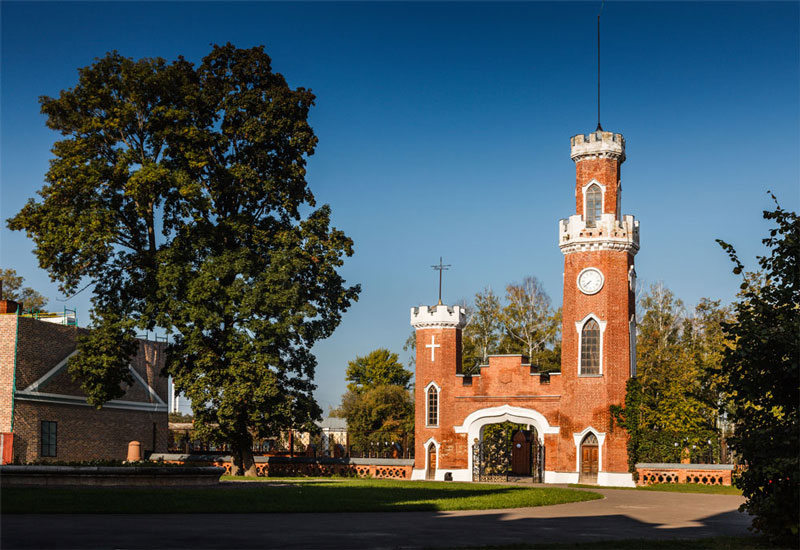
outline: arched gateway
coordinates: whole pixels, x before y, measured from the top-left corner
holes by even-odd
[[[476,448],[483,440],[483,430],[486,426],[508,422],[516,424],[532,426],[537,436],[536,444],[545,447],[545,434],[559,434],[559,428],[550,425],[546,417],[536,410],[506,405],[496,407],[483,408],[472,412],[466,417],[461,425],[454,427],[454,433],[459,434],[467,434],[466,438],[469,443],[469,448],[467,449],[468,461],[467,469],[470,480],[476,479],[477,471],[476,459],[479,454]],[[462,473],[461,478],[465,477]]]
[[[621,134],[600,131],[571,137],[571,159],[576,163],[575,214],[559,222],[559,246],[564,256],[561,372],[542,373],[523,355],[492,356],[472,374],[462,373],[461,331],[465,324],[465,313],[462,307],[442,305],[411,308],[411,323],[416,330],[415,465],[412,477],[472,481],[476,448],[487,425],[508,422],[519,425],[513,435],[521,446],[533,441],[544,451],[539,463],[544,465],[544,483],[577,483],[580,479],[608,486],[634,486],[628,467],[625,430],[611,427],[609,407],[624,404],[626,383],[635,373],[635,274],[633,258],[639,249],[639,224],[632,216],[621,214],[620,168],[625,159],[625,141]],[[508,472],[527,472],[527,456],[524,452],[513,457],[519,464],[507,467]]]

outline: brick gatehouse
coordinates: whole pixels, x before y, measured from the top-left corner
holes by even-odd
[[[624,402],[626,381],[635,374],[635,280],[634,257],[639,248],[639,225],[632,215],[622,215],[620,168],[625,159],[625,141],[621,134],[599,131],[571,137],[571,157],[576,165],[576,214],[559,222],[559,246],[564,255],[564,277],[561,372],[539,373],[523,355],[493,356],[471,376],[461,373],[461,331],[465,322],[464,310],[457,306],[424,306],[411,309],[411,323],[416,330],[415,461],[412,479],[473,480],[484,426],[507,421],[528,426],[519,441],[529,440],[526,451],[535,453],[544,483],[594,483],[612,486],[635,486],[627,465],[626,432],[610,423],[610,406]]]

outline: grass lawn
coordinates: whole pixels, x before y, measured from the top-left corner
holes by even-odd
[[[758,536],[742,536],[734,537],[722,536],[718,537],[695,539],[669,539],[665,540],[637,539],[575,543],[507,545],[500,547],[487,546],[470,548],[485,550],[499,549],[542,550],[546,549],[559,550],[599,550],[603,549],[612,550],[682,550],[686,549],[721,550],[735,550],[776,549],[780,548],[771,544],[766,538]]]
[[[635,488],[630,488],[614,487],[613,489],[645,491],[659,491],[672,492],[695,493],[711,494],[734,495],[742,495],[741,490],[733,486],[712,485],[692,484],[654,484],[646,486],[638,486]],[[597,489],[601,487],[595,485],[575,484],[570,484],[568,487]]]
[[[530,507],[598,499],[603,497],[596,493],[560,488],[541,488],[448,482],[427,482],[345,478],[256,478],[252,481],[239,482],[242,478],[225,477],[221,479],[235,482],[212,488],[159,489],[143,488],[3,488],[1,513],[253,513],[276,512],[364,512],[433,511]]]

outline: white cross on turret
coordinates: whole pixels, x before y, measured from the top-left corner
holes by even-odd
[[[437,348],[442,347],[438,344],[435,344],[435,335],[431,335],[431,343],[425,346],[426,348],[430,348],[431,350],[431,362],[435,362],[435,348]]]

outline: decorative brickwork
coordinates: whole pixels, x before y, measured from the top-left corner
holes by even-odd
[[[729,465],[657,464],[637,464],[636,468],[639,476],[638,484],[642,485],[679,483],[711,485],[723,485],[728,486],[732,485],[733,466]]]
[[[326,459],[255,457],[258,477],[327,477],[331,476],[366,477],[385,479],[411,479],[412,465],[408,460],[400,460],[394,461],[386,459],[378,461],[367,459]],[[225,468],[225,475],[230,475],[231,467],[230,457],[220,457],[216,459],[202,460],[202,457],[182,457],[174,455],[156,456],[164,462],[178,464],[211,465]]]

